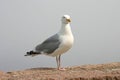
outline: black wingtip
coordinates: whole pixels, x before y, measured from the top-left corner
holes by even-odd
[[[27,53],[23,56],[26,56],[30,55],[30,52],[25,52]]]
[[[39,54],[39,53],[32,51],[28,52],[27,51],[26,55],[23,56],[31,56]]]

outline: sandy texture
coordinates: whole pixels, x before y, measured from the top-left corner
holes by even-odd
[[[0,72],[0,80],[9,80],[7,79],[12,77],[8,74],[1,71]]]
[[[91,65],[73,66],[75,67],[67,67],[65,71],[61,71],[57,70],[54,68],[34,68],[21,71],[10,72],[4,73],[5,72],[0,72],[0,80],[120,80],[120,62],[116,62],[116,63],[105,64]]]

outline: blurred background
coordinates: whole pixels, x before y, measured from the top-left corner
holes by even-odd
[[[71,50],[70,50],[65,54],[63,54],[62,59],[62,65],[63,67],[84,65],[85,64],[97,64],[115,62],[119,62],[120,60],[120,0],[0,0],[0,70],[4,71],[8,71],[19,70],[38,67],[52,67],[56,68],[56,62],[54,57],[44,56],[44,55],[33,57],[24,57],[24,56],[28,50],[29,51],[33,49],[36,45],[41,43],[42,42],[47,38],[52,35],[58,32],[61,26],[61,17],[65,14],[67,14],[71,16],[71,26],[73,34],[74,34],[75,42]]]

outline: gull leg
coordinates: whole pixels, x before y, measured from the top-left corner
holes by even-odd
[[[56,56],[57,66],[58,70],[66,70],[63,68],[61,68],[61,55],[57,55],[59,56]]]
[[[59,62],[58,66],[59,64],[58,68],[60,71],[61,67],[61,57],[60,59],[61,55],[58,55],[58,64]]]
[[[56,56],[57,68],[59,68],[58,56]]]

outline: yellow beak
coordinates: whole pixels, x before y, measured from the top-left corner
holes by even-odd
[[[66,20],[69,22],[71,22],[71,20],[69,19]]]

